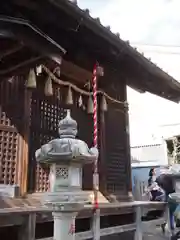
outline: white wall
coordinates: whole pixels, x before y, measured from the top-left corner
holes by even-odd
[[[168,165],[167,146],[165,141],[163,140],[161,144],[145,146],[135,147],[131,147],[131,156],[133,160],[134,158],[134,164],[132,159],[132,167],[136,167],[157,166],[164,166]]]

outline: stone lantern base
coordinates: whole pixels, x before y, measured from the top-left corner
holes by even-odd
[[[42,203],[46,205],[55,205],[59,204],[63,205],[72,204],[80,204],[82,205],[90,203],[89,196],[90,195],[86,192],[79,190],[81,191],[74,191],[50,192],[45,193],[42,200]]]
[[[52,239],[63,240],[75,240],[75,219],[78,213],[79,212],[53,212],[54,224],[54,238]]]

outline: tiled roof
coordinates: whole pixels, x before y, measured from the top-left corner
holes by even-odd
[[[95,18],[91,17],[89,9],[82,10],[81,7],[80,9],[77,3],[79,1],[73,0],[64,0],[66,1],[73,5],[75,5],[73,6],[82,12],[82,14],[84,14],[93,21],[94,21],[99,25],[105,29],[106,29],[108,34],[111,34],[115,36],[113,37],[118,37],[116,38],[123,42],[124,42],[125,46],[130,49],[130,50],[136,52],[139,56],[140,54],[143,59],[145,58],[147,62],[151,63],[153,65],[161,71],[162,70],[161,68],[156,65],[158,64],[153,63],[151,60],[151,58],[148,58],[144,57],[144,53],[143,52],[141,53],[138,51],[136,47],[133,47],[131,46],[129,41],[124,41],[121,39],[120,38],[120,33],[115,33],[111,32],[111,27],[109,26],[103,26],[101,23],[100,18]],[[170,76],[173,80],[173,78],[169,75],[169,78]],[[167,72],[166,74],[168,75]]]
[[[98,27],[98,31],[96,28],[97,33],[99,36],[103,36],[108,42],[117,46],[117,47],[120,45],[124,47],[124,48],[127,52],[133,58],[149,72],[152,74],[154,74],[158,77],[163,78],[163,80],[167,81],[166,83],[168,87],[175,91],[177,96],[163,96],[165,97],[175,101],[179,98],[180,94],[180,83],[167,73],[165,73],[162,69],[152,62],[150,58],[148,59],[135,48],[130,45],[129,41],[124,41],[120,38],[120,34],[118,33],[114,34],[111,30],[110,26],[105,27],[101,23],[100,19],[91,17],[90,13],[88,9],[83,10],[78,7],[77,1],[73,0],[49,0],[58,7],[60,7],[71,14],[78,15],[78,17],[82,18],[83,24],[87,26],[87,27],[91,29],[93,27],[89,25],[91,25]],[[164,93],[162,90],[162,98]]]

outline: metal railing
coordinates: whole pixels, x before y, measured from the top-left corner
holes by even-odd
[[[114,209],[114,208],[118,210],[122,208],[129,208],[129,207],[133,208],[136,214],[136,218],[135,218],[133,223],[129,224],[104,228],[99,229],[100,237],[123,233],[124,232],[135,231],[135,240],[142,240],[143,232],[152,227],[154,228],[155,225],[160,225],[167,221],[169,233],[168,209],[166,203],[158,202],[153,202],[131,201],[133,202],[121,203],[114,203],[100,204],[100,210],[102,211],[105,209]],[[23,208],[15,208],[11,210],[11,214],[21,214],[21,215],[25,214],[24,222],[20,229],[19,238],[21,240],[36,240],[35,236],[36,228],[36,214],[42,214],[53,211],[51,209],[45,208],[39,208],[25,207]],[[142,213],[144,208],[155,209],[164,209],[165,213],[163,217],[159,219],[146,222],[142,222]],[[91,222],[92,220],[91,229],[87,231],[75,233],[75,239],[80,240],[93,239],[94,236],[93,231],[93,225],[95,220],[92,216]],[[9,214],[9,209],[0,209],[0,216],[4,216]],[[49,238],[42,238],[37,240],[53,240],[53,236]],[[85,210],[92,209],[92,205],[85,206]]]
[[[135,176],[134,181],[134,189],[133,194],[134,192],[133,196],[134,194],[134,199],[138,201],[142,201],[143,200],[143,196],[145,193],[146,187],[147,189],[147,183],[146,185],[145,181],[142,181],[138,180]]]

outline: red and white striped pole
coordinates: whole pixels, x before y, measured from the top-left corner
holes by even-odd
[[[93,115],[94,133],[94,147],[98,148],[98,134],[97,117],[97,64],[95,64],[93,71],[93,77],[92,81],[93,91]],[[97,209],[98,209],[98,198],[99,182],[98,165],[98,157],[97,157],[94,163],[94,168],[93,181],[94,199],[94,208]]]
[[[94,147],[98,148],[98,128],[97,123],[98,125],[97,116],[97,82],[98,76],[103,76],[103,69],[96,63],[93,69],[93,77],[92,81],[93,91],[93,114],[94,132]],[[99,180],[98,167],[98,157],[97,157],[94,163],[94,169],[93,180],[94,198],[94,208],[97,209],[98,209],[99,205],[98,200]]]
[[[93,240],[100,240],[100,212],[98,198],[99,183],[98,164],[98,155],[94,163],[93,183],[94,199],[94,205],[93,224]],[[93,114],[94,132],[94,147],[98,148],[98,131],[97,110],[97,84],[98,76],[102,76],[103,74],[103,69],[98,66],[100,65],[96,64],[95,65],[93,69],[93,77],[92,81],[93,91]]]

